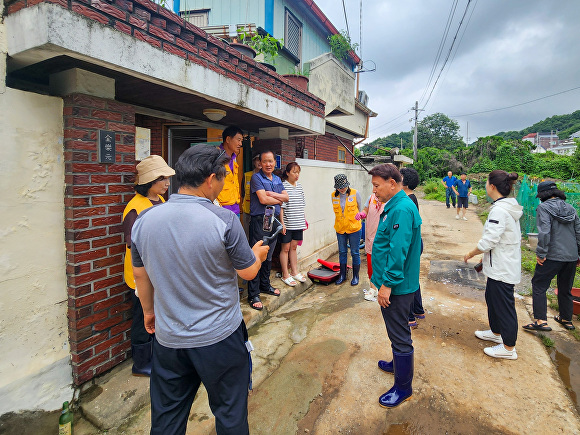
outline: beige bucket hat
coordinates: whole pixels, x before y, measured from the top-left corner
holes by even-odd
[[[136,165],[137,173],[135,184],[140,185],[146,184],[155,180],[161,177],[170,177],[175,175],[175,170],[169,167],[163,158],[157,155],[151,155],[146,158]]]

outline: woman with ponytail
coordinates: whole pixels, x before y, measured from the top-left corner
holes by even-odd
[[[518,359],[515,347],[518,329],[514,295],[514,284],[520,283],[521,273],[521,237],[519,220],[523,213],[523,209],[517,202],[515,198],[508,198],[514,183],[519,176],[515,173],[510,174],[501,170],[494,170],[489,175],[486,185],[486,193],[493,201],[487,220],[484,226],[482,237],[475,248],[464,256],[465,261],[483,252],[483,272],[487,278],[485,297],[488,309],[488,318],[490,329],[475,331],[475,336],[480,339],[498,343],[496,346],[485,348],[483,352],[492,357],[508,359]]]

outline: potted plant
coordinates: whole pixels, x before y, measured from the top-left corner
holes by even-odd
[[[342,61],[346,60],[350,52],[352,51],[354,52],[359,45],[358,43],[351,44],[351,39],[347,32],[341,29],[340,33],[329,36],[328,39],[330,46],[332,54],[338,59]]]
[[[305,66],[301,71],[298,66],[295,66],[293,70],[288,74],[283,75],[286,79],[295,85],[300,89],[304,91],[308,90],[309,75],[309,71]]]
[[[244,55],[249,57],[253,59],[256,57],[256,51],[252,47],[245,43],[247,37],[245,33],[238,29],[239,38],[234,38],[233,42],[229,43],[229,45]]]
[[[279,54],[280,47],[283,43],[283,39],[278,39],[268,34],[263,35],[255,34],[249,40],[247,44],[255,50],[258,56],[262,55],[262,63],[266,66],[274,71],[276,71],[274,64],[274,60]]]

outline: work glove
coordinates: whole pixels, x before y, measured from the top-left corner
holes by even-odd
[[[355,215],[355,219],[358,220],[365,219],[367,216],[368,215],[364,212],[359,212]]]

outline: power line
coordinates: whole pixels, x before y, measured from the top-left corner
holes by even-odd
[[[435,60],[431,69],[427,84],[424,91],[419,100],[422,101],[426,94],[428,90],[435,72],[437,66],[439,62],[441,54],[447,38],[448,33],[450,29],[457,5],[458,0],[454,0],[449,13],[446,25],[445,26],[443,35],[439,45]]]
[[[402,117],[403,116],[404,116],[410,112],[410,110],[407,110],[407,111],[386,122],[374,128],[376,130]]]
[[[348,23],[347,15],[346,11],[345,0],[342,0],[343,8],[343,10],[345,18],[347,34],[350,38],[350,35]]]
[[[579,86],[563,91],[559,92],[549,95],[513,105],[500,108],[493,109],[465,114],[457,115],[450,115],[454,118],[457,117],[470,116],[478,114],[487,113],[491,112],[504,110],[528,104],[548,98],[558,95],[573,91],[579,89],[580,89],[580,86]]]
[[[425,109],[430,100],[434,90],[448,61],[456,41],[459,32],[468,10],[470,4],[472,0],[468,0],[466,7],[458,27],[455,35],[452,42],[448,53],[445,59],[441,69],[439,73],[427,100],[421,109]]]

